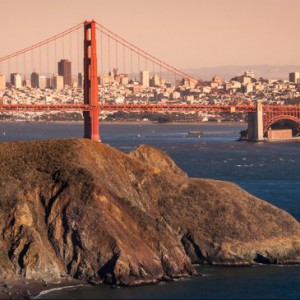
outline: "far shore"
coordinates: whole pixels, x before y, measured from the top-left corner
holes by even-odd
[[[156,121],[101,121],[100,119],[99,124],[112,125],[123,125],[127,124],[132,125],[130,124],[139,125],[210,125],[217,126],[215,125],[224,126],[228,125],[230,126],[235,125],[239,125],[244,126],[248,124],[245,122],[234,121],[214,122],[195,122],[170,122],[160,123]],[[83,124],[83,121],[47,121],[41,120],[43,121],[35,121],[17,120],[19,121],[13,120],[15,121],[7,120],[1,120],[0,123],[30,123],[37,124],[41,123],[52,124],[52,123],[59,124]]]
[[[298,137],[300,136],[296,137],[281,139],[267,139],[267,138],[262,141],[264,142],[276,143],[285,142],[293,142],[298,141],[298,142],[300,141],[300,137]]]

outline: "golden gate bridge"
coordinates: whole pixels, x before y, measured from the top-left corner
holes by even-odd
[[[0,112],[43,112],[56,111],[60,112],[79,111],[83,112],[84,120],[84,138],[100,141],[99,128],[99,115],[101,111],[131,111],[138,112],[142,111],[155,112],[199,112],[258,113],[258,108],[254,105],[234,105],[182,104],[115,104],[107,103],[98,97],[98,67],[100,71],[100,78],[105,78],[104,74],[108,74],[121,68],[123,72],[119,75],[126,79],[127,73],[133,78],[143,70],[152,69],[152,77],[158,76],[160,85],[162,81],[162,77],[166,77],[165,83],[176,82],[182,78],[188,82],[191,87],[204,84],[196,78],[166,63],[124,39],[97,22],[93,21],[85,21],[45,40],[0,58],[0,73],[6,63],[6,73],[10,75],[11,67],[17,72],[22,68],[25,77],[29,59],[31,69],[38,67],[38,72],[50,73],[50,64],[57,63],[58,51],[63,58],[69,55],[70,61],[77,53],[77,70],[79,74],[81,62],[80,31],[84,32],[83,47],[83,84],[84,96],[81,104],[43,104],[39,103],[29,104],[0,104]],[[261,139],[273,123],[282,120],[289,120],[297,124],[300,133],[300,107],[291,105],[269,106],[264,105],[262,113],[262,106],[255,122],[258,131],[253,139]],[[68,51],[66,51],[66,39],[69,39]],[[97,39],[100,40],[100,47],[97,51]],[[49,51],[52,45],[55,51]],[[77,35],[74,40],[74,32]]]

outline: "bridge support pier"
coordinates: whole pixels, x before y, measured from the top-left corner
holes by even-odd
[[[257,111],[255,112],[249,112],[248,115],[248,140],[260,141],[264,140],[263,125],[263,107],[261,102],[259,101],[257,104]]]
[[[91,107],[89,111],[85,111],[83,112],[84,120],[84,138],[90,139],[96,141],[100,141],[99,126],[99,115],[100,109],[97,107]]]
[[[89,104],[89,111],[85,111],[83,114],[84,118],[84,138],[90,139],[96,141],[100,141],[99,128],[99,117],[98,90],[97,65],[96,40],[96,25],[95,21],[85,21],[84,24],[84,104]]]

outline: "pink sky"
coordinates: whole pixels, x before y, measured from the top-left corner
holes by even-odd
[[[279,65],[293,64],[300,65],[300,27],[299,23],[300,1],[296,0],[217,0],[211,1],[191,0],[82,0],[0,0],[0,57],[28,46],[71,27],[87,19],[94,19],[124,38],[168,63],[179,68],[194,68],[210,66],[274,64]]]

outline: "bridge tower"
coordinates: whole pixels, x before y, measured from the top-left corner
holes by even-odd
[[[251,140],[260,141],[264,139],[263,122],[263,106],[261,102],[259,100],[257,103],[257,108],[256,112],[249,112],[248,115],[248,139]]]
[[[99,130],[99,114],[100,110],[98,104],[98,89],[97,66],[96,39],[96,21],[85,21],[84,24],[84,104],[88,104],[91,110],[83,112],[84,120],[84,138],[90,139],[96,141],[100,141]]]

